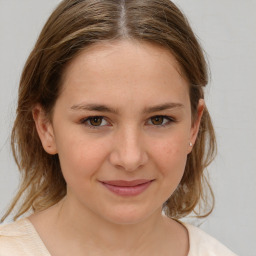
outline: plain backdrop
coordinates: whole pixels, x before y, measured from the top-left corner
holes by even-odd
[[[256,0],[176,0],[175,2],[185,13],[206,52],[211,70],[211,80],[206,91],[206,101],[216,129],[218,145],[218,155],[214,163],[210,166],[209,171],[213,188],[216,198],[216,206],[213,214],[201,223],[201,228],[208,232],[241,256],[256,256],[256,124],[256,14]],[[1,111],[0,118],[0,214],[2,214],[16,191],[19,179],[19,173],[12,157],[10,146],[10,133],[15,114],[19,78],[25,61],[34,44],[43,25],[59,0],[0,0],[0,107]]]

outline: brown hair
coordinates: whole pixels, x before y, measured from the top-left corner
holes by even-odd
[[[31,210],[36,212],[46,209],[55,204],[66,195],[66,183],[62,175],[58,155],[50,155],[45,152],[38,136],[32,114],[32,110],[37,103],[41,104],[45,111],[50,116],[56,100],[60,92],[62,75],[67,64],[84,49],[88,46],[100,42],[124,39],[141,40],[160,45],[170,50],[176,58],[190,85],[190,98],[192,110],[192,115],[195,119],[199,99],[204,97],[203,87],[208,83],[207,65],[201,48],[185,17],[177,7],[169,0],[63,0],[49,18],[42,31],[35,46],[26,63],[20,81],[17,115],[12,132],[12,146],[14,157],[22,176],[22,181],[18,192],[2,221],[10,214],[22,198],[22,203],[18,209],[14,219]],[[199,202],[203,202],[203,206],[208,203],[205,191],[205,185],[209,187],[210,194],[214,199],[212,191],[206,179],[203,171],[213,159],[215,152],[216,145],[214,132],[208,111],[205,108],[200,127],[198,137],[192,151],[188,156],[184,175],[177,189],[164,205],[164,209],[168,216],[175,218],[183,217],[194,211]],[[212,211],[214,200],[211,200],[210,208],[202,215],[198,212],[196,216],[206,216]]]

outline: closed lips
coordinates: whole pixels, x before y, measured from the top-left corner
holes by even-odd
[[[148,188],[151,184],[153,180],[147,179],[140,179],[136,180],[130,181],[121,180],[103,181],[101,182],[103,186],[113,193],[119,196],[136,196],[140,194]]]
[[[132,187],[147,183],[152,181],[154,180],[146,179],[140,179],[136,180],[129,181],[121,180],[116,180],[106,181],[102,181],[102,183],[114,186],[123,187]]]

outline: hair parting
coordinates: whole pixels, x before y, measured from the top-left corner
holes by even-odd
[[[41,105],[46,113],[50,117],[56,100],[61,92],[62,76],[68,64],[84,49],[94,44],[122,40],[131,40],[139,42],[146,42],[159,45],[169,50],[175,57],[182,73],[190,84],[190,98],[192,115],[195,121],[199,100],[204,98],[204,88],[208,82],[207,64],[202,49],[187,20],[180,10],[169,0],[64,0],[59,4],[46,23],[25,65],[20,81],[16,119],[13,127],[11,139],[13,154],[20,171],[22,178],[19,189],[12,203],[1,221],[14,212],[14,220],[29,211],[37,212],[46,209],[60,201],[66,194],[66,183],[62,175],[58,155],[50,155],[45,152],[38,136],[33,118],[33,109],[37,103]],[[163,209],[169,217],[178,219],[194,212],[199,218],[210,214],[214,205],[214,197],[204,171],[216,155],[216,143],[213,126],[207,108],[205,108],[199,130],[198,137],[192,150],[187,159],[184,175],[177,189],[164,205]],[[201,201],[201,208],[199,212],[195,210]],[[211,202],[208,206],[206,202]]]

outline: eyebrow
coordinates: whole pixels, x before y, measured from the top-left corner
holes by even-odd
[[[151,113],[165,110],[177,108],[183,108],[184,106],[183,104],[179,103],[164,103],[166,104],[162,104],[150,107],[146,107],[144,110],[144,112],[148,114]]]
[[[82,104],[84,103],[80,104],[74,105],[70,108],[73,110],[82,110],[91,111],[106,112],[113,113],[117,114],[119,112],[115,109],[102,104]]]
[[[74,105],[70,108],[73,110],[77,110],[94,111],[112,113],[117,114],[118,112],[118,110],[107,106],[102,104],[83,104],[83,103],[81,104]],[[143,113],[149,114],[150,113],[166,110],[170,109],[179,108],[183,108],[184,106],[183,104],[179,103],[163,103],[165,104],[161,104],[149,107],[144,108]]]

